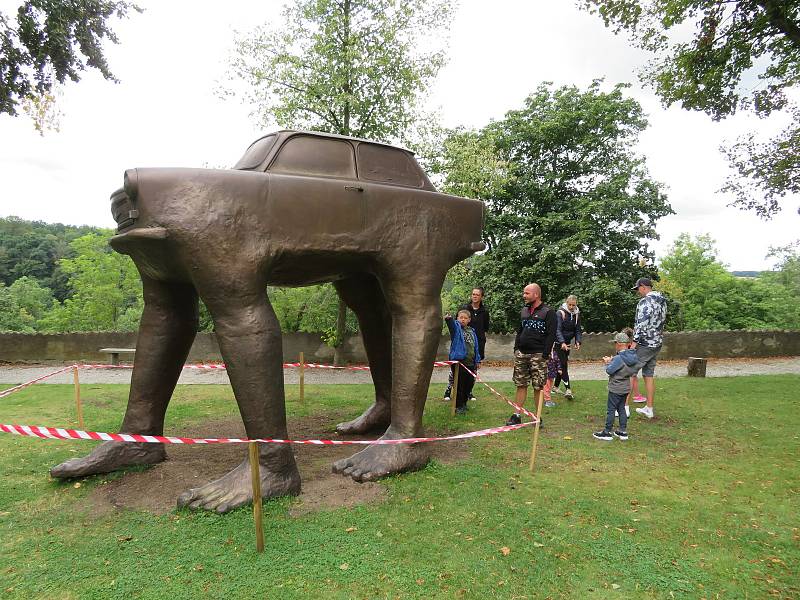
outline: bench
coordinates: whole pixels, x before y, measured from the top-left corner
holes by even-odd
[[[104,353],[110,353],[111,365],[119,365],[119,358],[120,354],[129,354],[134,355],[136,350],[133,348],[104,348],[99,350],[99,352]]]

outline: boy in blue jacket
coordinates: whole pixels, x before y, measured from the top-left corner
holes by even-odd
[[[449,360],[456,360],[462,363],[474,373],[481,359],[477,335],[474,329],[469,326],[471,316],[468,310],[463,309],[458,312],[455,322],[451,315],[446,315],[445,319],[451,338]],[[465,414],[467,409],[467,401],[475,382],[474,376],[462,368],[459,375],[459,382],[456,399],[456,414]],[[455,370],[461,368],[458,364],[454,364],[450,367],[454,376]]]
[[[616,354],[613,358],[609,356],[603,357],[609,379],[608,390],[607,413],[605,427],[602,431],[594,432],[592,437],[604,441],[611,441],[616,437],[622,440],[628,440],[627,427],[628,418],[625,411],[625,402],[631,388],[631,376],[637,373],[638,360],[636,350],[628,348],[631,339],[624,333],[617,333],[612,340],[615,344]],[[619,429],[612,432],[614,421],[616,413],[619,415]]]

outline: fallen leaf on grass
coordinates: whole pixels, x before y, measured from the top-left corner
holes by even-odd
[[[500,551],[503,556],[507,556],[511,553],[511,549],[505,546],[500,549]]]
[[[346,570],[349,568],[349,564],[348,563],[344,563],[339,566],[339,568],[342,570]]]
[[[573,439],[571,436],[564,436],[563,439],[569,441]]]
[[[77,482],[72,486],[76,489],[80,488],[81,487],[81,483],[79,482]]]
[[[423,585],[425,582],[425,580],[421,578],[419,579],[417,579],[416,582],[419,585]]]
[[[133,538],[134,537],[130,535],[127,535],[123,536],[118,536],[117,539],[119,541],[131,541]]]
[[[358,528],[354,526],[350,526],[352,527],[348,527],[345,531],[349,533],[350,532],[356,531]]]
[[[534,542],[533,545],[535,547],[539,548],[544,547],[544,544],[538,542]]]
[[[612,589],[616,590],[620,588],[621,586],[618,584],[614,583],[612,584],[611,585]]]

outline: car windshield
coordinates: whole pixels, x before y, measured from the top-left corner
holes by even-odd
[[[273,145],[275,141],[275,135],[268,135],[254,142],[247,150],[242,158],[235,164],[233,168],[242,170],[253,169],[262,164]]]

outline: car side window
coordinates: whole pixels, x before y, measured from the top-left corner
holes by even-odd
[[[355,160],[352,146],[349,142],[341,140],[308,136],[294,136],[285,142],[279,151],[278,155],[269,168],[269,172],[306,175],[315,175],[348,178],[355,179]]]
[[[358,154],[359,174],[361,179],[373,181],[420,188],[424,186],[424,179],[419,166],[409,153],[398,149],[380,145],[361,142],[358,146]]]
[[[233,169],[248,170],[258,167],[266,158],[276,139],[276,135],[268,135],[253,143],[247,150],[244,156],[234,165]]]

